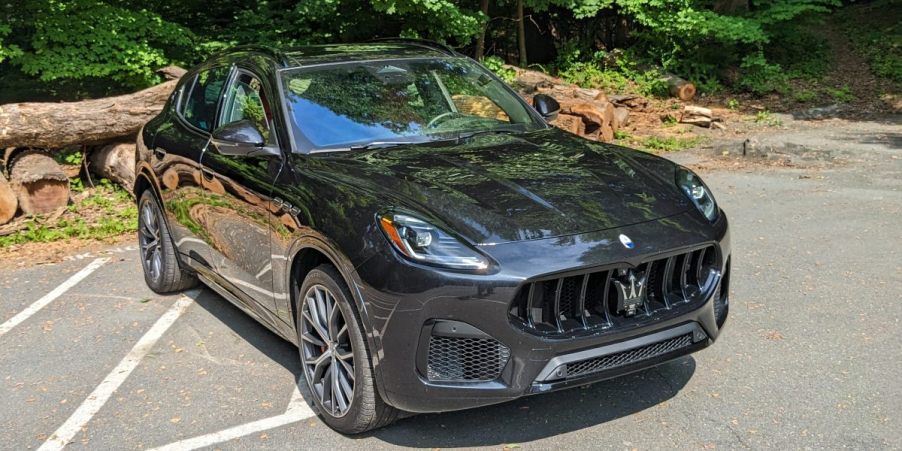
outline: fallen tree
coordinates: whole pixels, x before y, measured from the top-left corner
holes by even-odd
[[[0,105],[0,148],[11,147],[27,147],[49,149],[57,149],[76,144],[98,144],[134,135],[145,123],[159,113],[178,81],[173,80],[130,94],[112,97],[71,102],[35,102]],[[170,67],[160,71],[170,77],[180,77],[185,71],[180,68]]]

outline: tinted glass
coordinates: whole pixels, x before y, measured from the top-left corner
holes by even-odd
[[[225,98],[220,126],[246,119],[253,121],[263,136],[268,139],[270,135],[271,110],[259,79],[249,74],[238,74],[235,82],[231,84]]]
[[[205,131],[211,131],[214,123],[218,102],[224,85],[230,71],[230,67],[217,67],[198,73],[194,83],[190,90],[184,104],[182,115],[191,124]]]
[[[463,58],[415,59],[344,63],[289,70],[284,73],[285,96],[295,137],[302,147],[317,149],[339,148],[379,141],[399,141],[440,139],[463,132],[497,129],[524,131],[545,126],[533,117],[524,103],[478,65]]]

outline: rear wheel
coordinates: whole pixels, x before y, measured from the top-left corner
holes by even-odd
[[[146,283],[154,292],[164,294],[184,290],[197,284],[197,278],[191,273],[181,269],[175,248],[157,202],[151,190],[145,190],[140,196],[138,204],[139,213],[138,222],[138,232],[140,255]]]
[[[385,403],[376,390],[373,371],[364,337],[355,311],[350,302],[351,296],[341,277],[331,265],[321,265],[309,273],[297,292],[299,311],[297,322],[298,338],[302,367],[307,383],[324,422],[337,431],[347,434],[356,434],[388,425],[396,419],[398,411]]]

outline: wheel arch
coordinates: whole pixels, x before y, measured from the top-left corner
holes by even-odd
[[[297,319],[299,303],[298,294],[295,284],[301,284],[308,273],[321,264],[329,264],[337,270],[352,296],[352,307],[355,311],[369,348],[370,358],[377,383],[377,389],[383,400],[388,399],[383,391],[383,385],[379,364],[381,352],[381,342],[372,328],[372,324],[369,320],[368,310],[359,289],[361,282],[351,261],[336,249],[332,243],[324,237],[312,235],[297,240],[290,253],[287,275],[286,286],[289,292],[289,301],[293,328],[297,333]]]

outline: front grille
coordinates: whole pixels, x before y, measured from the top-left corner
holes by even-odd
[[[659,319],[671,313],[676,314],[681,306],[701,304],[714,294],[720,277],[718,256],[714,245],[695,250],[646,261],[637,266],[621,265],[528,282],[519,291],[511,305],[510,314],[514,321],[530,331],[545,335],[563,334],[589,330],[593,331],[642,321],[652,318]]]
[[[429,341],[427,363],[427,378],[431,381],[466,382],[491,381],[499,377],[510,356],[510,350],[495,339],[489,338],[430,336]]]
[[[565,365],[565,371],[559,373],[569,378],[587,375],[632,364],[670,353],[689,346],[693,343],[691,334],[687,334],[641,347],[578,362],[570,363]]]

